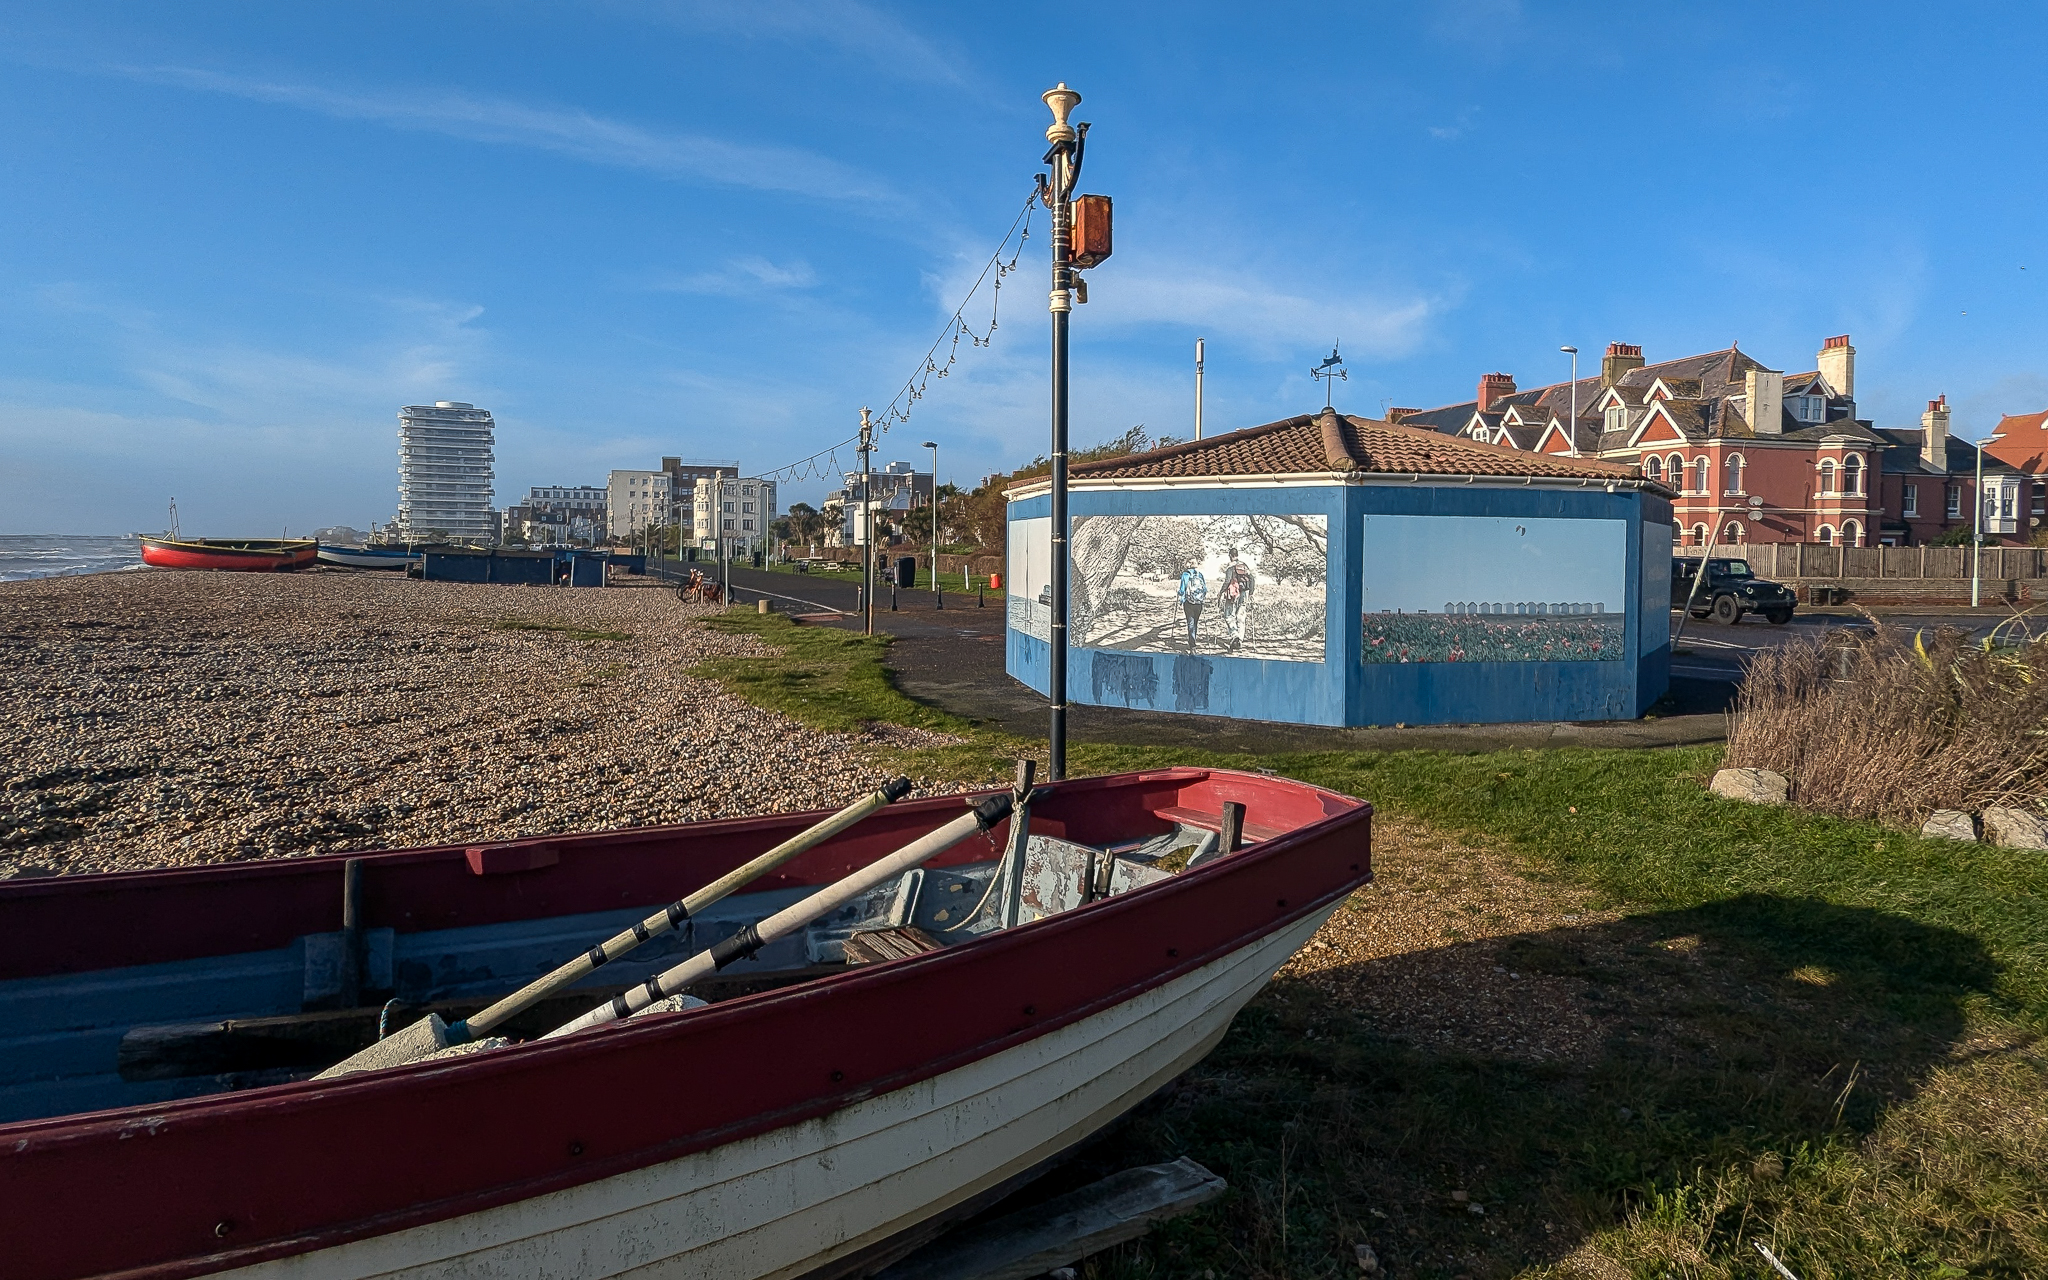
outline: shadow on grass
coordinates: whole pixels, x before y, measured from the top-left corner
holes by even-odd
[[[1752,1273],[1749,1236],[1771,1237],[1809,1165],[1856,1150],[1967,1037],[1969,1005],[1994,988],[1994,962],[1967,936],[1874,911],[1771,896],[1743,896],[1693,908],[1402,954],[1283,979],[1246,1010],[1215,1054],[1058,1177],[1073,1184],[1108,1170],[1188,1154],[1231,1181],[1228,1199],[1092,1264],[1097,1275],[1357,1276],[1354,1246],[1368,1242],[1393,1276],[1505,1276],[1562,1262],[1595,1234],[1685,1202],[1720,1171],[1738,1170],[1753,1193],[1698,1217],[1697,1252],[1720,1263],[1688,1274]],[[1941,1221],[1881,1223],[1897,1262],[1950,1262],[2025,1275],[2028,1264],[1997,1231],[1953,1213]],[[1803,1240],[1780,1245],[1837,1275],[1883,1273],[1854,1241],[1871,1222],[1822,1227],[1801,1217]],[[1526,1034],[1505,1036],[1483,1024],[1488,984],[1508,988]],[[1395,996],[1425,1006],[1427,1019],[1374,1011],[1375,997]]]

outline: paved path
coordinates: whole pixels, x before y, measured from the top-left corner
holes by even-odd
[[[1436,749],[1473,751],[1547,747],[1656,747],[1719,741],[1725,736],[1726,717],[1747,660],[1756,650],[1837,627],[1868,625],[1850,610],[1803,612],[1784,628],[1753,620],[1729,628],[1695,620],[1688,623],[1673,664],[1672,690],[1655,718],[1635,721],[1441,726],[1363,729],[1317,727],[1071,704],[1068,731],[1075,741],[1188,747],[1259,754],[1328,750]],[[894,636],[889,662],[901,690],[921,702],[1025,736],[1044,736],[1048,703],[1005,672],[1003,596],[945,593],[943,608],[935,608],[931,590],[897,591],[893,599],[885,587],[877,596],[876,630]],[[809,623],[857,628],[858,579],[852,574],[790,574],[734,569],[735,598],[744,605],[768,593],[776,610],[801,615]],[[1966,625],[1983,632],[2004,613],[1927,610],[1885,618],[1906,626]]]

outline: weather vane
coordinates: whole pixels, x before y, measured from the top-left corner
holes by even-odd
[[[1348,380],[1348,372],[1342,367],[1343,361],[1338,351],[1338,344],[1333,344],[1333,350],[1329,357],[1311,371],[1313,378],[1326,381],[1326,409],[1331,408],[1331,399],[1335,380]]]

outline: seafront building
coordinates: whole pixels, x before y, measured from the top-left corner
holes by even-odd
[[[825,499],[823,511],[835,521],[827,535],[827,546],[864,546],[871,513],[873,529],[879,542],[891,537],[909,511],[931,505],[934,476],[917,471],[909,462],[893,462],[879,471],[843,473],[844,487]]]
[[[699,480],[722,478],[739,478],[739,461],[709,460],[688,460],[678,457],[662,457],[661,469],[670,479],[671,503],[669,522],[684,532],[678,536],[687,539],[693,536],[696,517],[695,502],[696,486]]]
[[[517,533],[530,542],[547,544],[590,543],[608,534],[607,489],[596,486],[579,485],[575,486],[538,486],[530,488],[523,503],[505,510],[505,530],[507,537]]]
[[[1350,726],[1636,718],[1668,688],[1672,492],[1626,463],[1520,449],[1328,410],[1069,468],[1066,694],[1074,703],[1282,722]],[[1038,476],[1007,488],[1006,670],[1040,694],[1050,690],[1052,540],[1049,481]]]
[[[609,537],[616,539],[635,539],[652,526],[670,524],[672,497],[671,479],[665,471],[614,470],[609,473],[606,496]]]
[[[449,538],[485,541],[494,537],[497,514],[493,507],[494,421],[491,413],[466,402],[440,401],[431,406],[405,406],[399,411],[400,467],[398,511],[393,525],[398,535],[406,539]]]
[[[701,550],[733,558],[744,557],[758,547],[764,548],[768,525],[777,513],[777,484],[772,479],[716,476],[695,481],[692,503],[694,545]]]
[[[1975,450],[1950,436],[1946,397],[1931,400],[1918,428],[1881,428],[1856,415],[1856,351],[1846,334],[1824,339],[1809,371],[1777,371],[1736,347],[1649,364],[1638,344],[1610,343],[1595,376],[1524,389],[1505,371],[1481,375],[1474,399],[1429,410],[1389,409],[1389,420],[1523,451],[1625,462],[1672,491],[1679,539],[1682,546],[1801,543],[1843,546],[1922,545],[1949,537],[1970,524],[1975,506]],[[2024,542],[2031,514],[2015,510],[2027,496],[2016,468],[1992,461],[1985,469],[1986,535]]]

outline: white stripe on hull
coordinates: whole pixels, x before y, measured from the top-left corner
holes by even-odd
[[[894,1235],[1040,1163],[1103,1127],[1210,1052],[1241,1008],[1328,917],[1334,907],[1115,1007],[948,1073],[805,1122],[640,1170],[488,1210],[230,1272],[239,1280],[461,1280],[509,1276],[585,1280],[622,1275],[719,1280],[787,1280]],[[421,1134],[420,1141],[459,1140],[459,1135]]]

